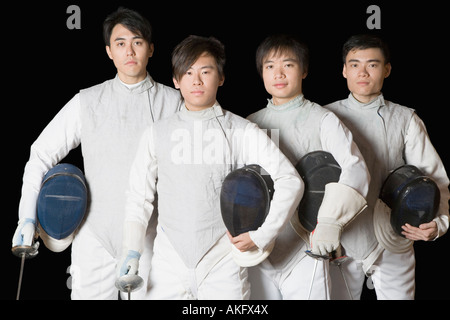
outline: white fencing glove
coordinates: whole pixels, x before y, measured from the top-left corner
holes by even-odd
[[[121,261],[118,266],[117,274],[117,278],[119,278],[125,275],[136,275],[138,274],[139,264],[139,260],[141,256],[142,255],[138,252],[133,250],[129,250],[126,256],[121,259]]]
[[[17,227],[12,240],[12,247],[21,246],[31,246],[33,245],[33,241],[35,237],[36,228],[34,219],[26,218],[18,220],[18,227]]]
[[[311,234],[311,245],[312,253],[317,255],[326,256],[330,254],[338,248],[340,244],[340,239],[342,228],[339,224],[332,220],[322,220],[320,224],[318,223],[316,227]]]
[[[352,188],[340,183],[330,183],[325,186],[325,192],[323,200],[318,213],[318,222],[315,229],[311,234],[310,244],[313,254],[322,255],[328,255],[339,248],[341,235],[343,228],[360,213],[367,207],[367,202],[361,194]]]

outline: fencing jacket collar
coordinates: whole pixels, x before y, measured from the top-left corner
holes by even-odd
[[[303,106],[305,103],[304,95],[302,94],[301,94],[288,102],[280,105],[274,105],[273,103],[273,99],[268,99],[268,103],[267,107],[272,110],[281,112],[289,110]]]
[[[364,110],[376,108],[378,109],[379,108],[386,105],[384,99],[383,94],[381,94],[376,98],[368,103],[362,103],[357,100],[353,95],[352,93],[349,94],[348,103],[348,107],[352,109],[356,109],[359,110],[363,109]]]
[[[114,90],[117,90],[117,92],[122,93],[126,93],[139,94],[148,90],[154,86],[154,81],[148,73],[147,72],[147,77],[142,81],[136,84],[132,85],[128,85],[121,81],[117,73],[116,76],[114,80]]]
[[[218,102],[216,101],[214,105],[211,107],[198,111],[189,111],[185,105],[181,108],[181,114],[180,114],[182,119],[188,121],[192,121],[201,120],[206,121],[220,116],[224,116],[223,111]]]

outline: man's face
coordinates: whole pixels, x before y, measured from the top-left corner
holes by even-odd
[[[273,52],[267,56],[267,57],[263,63],[263,79],[266,91],[272,96],[272,100],[275,105],[283,104],[291,100],[302,93],[302,80],[307,76],[297,58],[291,53],[274,54]]]
[[[213,106],[216,101],[216,96],[218,87],[223,85],[224,79],[220,77],[215,60],[211,55],[203,54],[196,61],[179,80],[173,79],[175,87],[180,90],[185,102],[187,108],[192,111],[198,111]]]
[[[153,44],[150,44],[139,35],[133,33],[120,23],[113,28],[110,41],[110,46],[106,46],[107,54],[113,61],[118,71],[119,78],[124,82],[128,84],[133,84],[144,80],[147,74],[146,68],[147,66],[148,60],[153,54],[154,49]]]
[[[370,48],[368,49],[350,51],[347,55],[343,70],[343,75],[347,80],[347,84],[349,89],[357,100],[363,103],[368,103],[380,95],[384,81],[390,74],[391,70],[391,64],[386,64],[381,50],[378,48]]]

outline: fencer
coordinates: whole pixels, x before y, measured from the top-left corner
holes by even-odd
[[[184,98],[184,105],[180,112],[171,117],[158,122],[145,131],[134,163],[131,170],[124,228],[124,247],[128,248],[128,254],[123,257],[124,263],[119,266],[122,272],[134,273],[142,269],[139,256],[142,251],[144,234],[154,206],[154,193],[158,191],[158,224],[150,280],[149,299],[248,299],[249,293],[246,268],[237,264],[233,258],[232,245],[243,252],[260,249],[261,256],[289,220],[300,200],[304,184],[295,169],[265,133],[254,124],[222,108],[216,99],[217,90],[225,81],[223,70],[225,61],[224,46],[217,39],[194,36],[189,36],[174,49],[172,57],[174,83]],[[229,239],[221,216],[219,196],[223,180],[231,171],[248,164],[257,164],[266,170],[273,179],[276,189],[266,221],[255,231],[250,231]]]
[[[341,244],[341,234],[345,234],[347,225],[359,214],[366,204],[365,197],[367,193],[370,177],[361,153],[353,141],[352,134],[333,113],[306,99],[303,94],[302,82],[308,74],[309,50],[307,46],[297,39],[288,35],[274,35],[268,37],[259,45],[256,55],[257,69],[261,76],[266,90],[271,96],[266,107],[250,115],[248,119],[272,135],[279,133],[279,144],[282,151],[294,165],[305,155],[313,151],[323,150],[332,154],[340,166],[342,171],[338,181],[326,185],[325,194],[318,213],[317,224],[312,232],[308,232],[298,219],[298,215],[294,214],[290,225],[285,226],[280,236],[276,239],[275,246],[270,256],[258,266],[249,269],[249,275],[252,286],[252,299],[330,299],[328,267],[328,259],[316,260],[306,255],[306,250],[311,250],[314,254],[326,256],[339,248]],[[311,282],[314,286],[309,294]],[[310,279],[314,273],[316,279]]]
[[[146,69],[149,58],[153,56],[152,28],[149,22],[137,12],[122,8],[107,17],[103,25],[104,37],[107,54],[117,69],[116,77],[103,83],[81,91],[70,100],[46,127],[31,147],[30,157],[25,167],[23,178],[22,195],[19,206],[19,220],[12,246],[22,243],[35,232],[36,218],[36,203],[43,176],[72,150],[81,144],[82,149],[84,169],[89,191],[89,205],[86,218],[74,236],[71,249],[71,266],[70,270],[74,285],[71,294],[71,299],[117,299],[119,293],[114,284],[116,279],[115,266],[121,254],[122,239],[122,225],[124,216],[125,194],[130,168],[140,137],[147,126],[157,120],[175,113],[181,104],[180,94],[174,89],[155,82]],[[150,265],[151,251],[147,249],[143,254],[142,263]],[[149,229],[147,244],[151,242],[152,234]],[[135,299],[139,298],[140,291],[133,294]]]
[[[387,207],[379,198],[381,187],[390,172],[405,164],[414,165],[435,181],[440,191],[440,202],[437,215],[432,222],[415,227],[403,225],[403,236],[410,240],[435,240],[447,232],[449,224],[449,180],[443,164],[428,135],[424,123],[413,109],[385,100],[381,91],[385,80],[391,73],[390,53],[386,43],[380,38],[374,35],[358,35],[350,38],[343,46],[343,75],[346,79],[350,93],[346,99],[329,104],[326,108],[336,113],[353,134],[354,138],[364,157],[371,175],[371,181],[367,198],[368,208],[354,220],[341,239],[351,262],[341,265],[355,299],[360,298],[366,274],[371,276],[378,299],[414,299],[415,289],[415,258],[413,246],[400,236],[391,239],[392,228],[385,219],[389,219],[389,212],[385,214]],[[348,299],[341,281],[341,276],[335,268],[331,268],[332,288],[332,299]]]

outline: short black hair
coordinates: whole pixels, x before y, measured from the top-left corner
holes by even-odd
[[[290,52],[294,54],[298,60],[302,67],[304,72],[308,74],[309,64],[309,59],[310,55],[308,46],[302,41],[292,35],[284,34],[275,34],[267,37],[263,41],[258,47],[256,53],[256,64],[258,72],[262,78],[263,72],[263,67],[264,61],[267,57],[273,50],[275,54]]]
[[[172,56],[172,73],[174,78],[178,81],[202,54],[206,53],[210,55],[215,59],[220,78],[224,78],[224,68],[226,60],[225,47],[219,40],[213,37],[203,37],[194,35],[190,35],[177,45],[173,51]]]
[[[376,35],[370,34],[358,34],[360,35],[355,35],[351,37],[347,40],[343,46],[342,54],[343,62],[345,65],[347,56],[351,51],[356,50],[363,50],[367,49],[376,48],[380,49],[383,55],[385,60],[385,64],[391,63],[391,57],[390,50],[386,42],[380,37]]]
[[[121,24],[126,27],[130,31],[143,37],[143,39],[147,41],[149,45],[152,44],[152,35],[153,31],[150,22],[140,14],[133,10],[121,7],[118,10],[110,14],[105,20],[103,24],[103,35],[106,46],[111,46],[110,41],[111,35],[113,30],[116,25]]]

